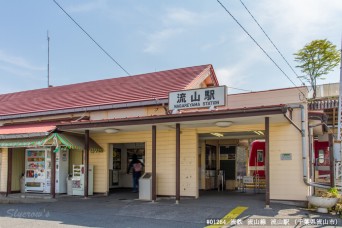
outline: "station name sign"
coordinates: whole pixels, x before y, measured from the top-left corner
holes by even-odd
[[[169,109],[171,110],[178,109],[201,108],[209,107],[214,106],[226,106],[226,86],[221,86],[219,87],[210,87],[201,89],[185,90],[174,92],[169,92]]]

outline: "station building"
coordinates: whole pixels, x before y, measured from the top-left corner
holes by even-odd
[[[73,175],[74,165],[93,166],[93,193],[108,194],[112,188],[132,188],[131,174],[127,174],[127,166],[134,153],[145,163],[144,171],[152,174],[152,199],[161,196],[174,196],[178,202],[182,196],[200,198],[200,191],[224,187],[227,191],[239,189],[243,176],[248,176],[252,173],[248,165],[250,145],[255,139],[265,141],[265,202],[267,206],[273,200],[304,202],[311,189],[305,182],[309,182],[308,113],[306,97],[308,92],[305,87],[280,89],[227,95],[225,86],[220,86],[217,79],[212,65],[197,66],[150,73],[47,88],[0,95],[0,193],[7,194],[20,191],[20,178],[46,178],[39,191],[56,194],[56,174],[54,162],[63,148],[68,150],[66,170],[67,175]],[[37,155],[33,152],[40,149],[50,151],[46,158],[51,163],[36,167],[30,167],[29,155]],[[219,170],[224,170],[223,183],[218,176]],[[316,134],[323,134],[321,126],[314,129]]]

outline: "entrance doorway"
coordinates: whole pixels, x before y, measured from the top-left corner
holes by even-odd
[[[264,136],[262,131],[247,131],[245,132],[226,132],[204,133],[199,134],[199,186],[203,190],[211,190],[215,189],[220,191],[222,190],[244,192],[251,190],[257,193],[263,193],[265,187],[263,176],[252,173],[253,167],[250,162],[251,159],[255,159],[257,156],[253,154],[254,148],[253,146],[255,141],[262,141]],[[264,160],[264,156],[259,154],[259,160]]]
[[[225,185],[224,187],[228,190],[235,190],[236,172],[236,146],[220,146],[220,170],[222,170],[224,174],[224,181]]]
[[[145,142],[138,142],[134,143],[118,143],[110,145],[109,162],[109,189],[122,188],[133,188],[132,178],[132,174],[131,170],[127,175],[127,170],[130,163],[134,154],[136,154],[139,160],[145,165]]]

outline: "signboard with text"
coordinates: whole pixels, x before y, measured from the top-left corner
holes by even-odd
[[[209,107],[214,106],[226,106],[226,86],[221,86],[219,87],[211,87],[200,89],[186,90],[174,92],[169,92],[169,109],[171,110],[178,109],[201,108]]]
[[[280,155],[280,159],[283,160],[292,160],[292,153],[283,153]]]

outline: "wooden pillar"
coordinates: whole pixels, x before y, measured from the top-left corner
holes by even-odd
[[[333,149],[334,145],[334,141],[333,134],[329,134],[329,146],[330,168],[330,185],[331,187],[335,187],[335,166],[334,153]]]
[[[7,169],[8,167],[7,174],[7,188],[6,195],[7,197],[10,193],[11,194],[12,177],[12,168],[13,148],[8,148],[8,165]]]
[[[265,208],[269,208],[270,206],[270,152],[269,150],[270,146],[269,133],[270,129],[269,122],[269,117],[265,117],[265,171],[266,185],[265,204]]]
[[[154,124],[152,127],[152,201],[154,202],[156,199],[156,127]]]
[[[87,198],[88,196],[89,180],[88,176],[89,164],[89,130],[85,130],[85,140],[84,157],[84,197]]]
[[[178,204],[180,199],[180,125],[178,122],[176,125],[176,204]]]
[[[53,151],[57,148],[54,146],[52,146],[51,149],[51,180],[50,184],[51,182],[50,188],[51,186],[50,193],[53,199],[54,197],[55,199],[56,194],[55,190],[56,176],[56,153]]]

